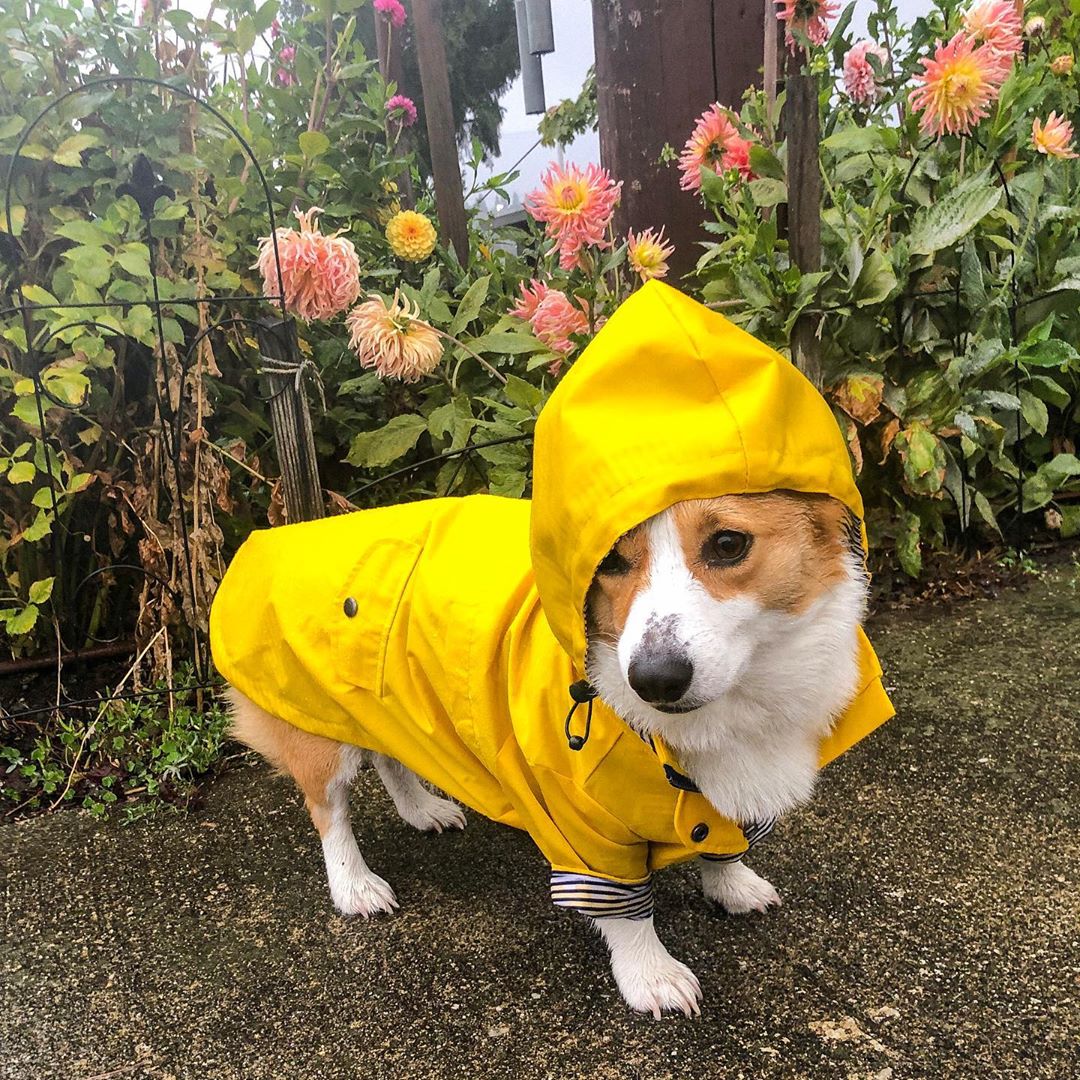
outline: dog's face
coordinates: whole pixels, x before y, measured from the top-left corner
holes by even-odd
[[[599,566],[588,596],[589,675],[599,692],[621,715],[647,730],[669,733],[705,720],[723,725],[737,719],[737,709],[712,718],[713,706],[749,695],[787,697],[785,705],[795,708],[796,691],[822,681],[821,707],[838,709],[826,687],[829,666],[852,667],[855,628],[863,615],[866,585],[850,511],[831,497],[779,491],[681,502],[623,535]],[[835,672],[842,684],[845,670]]]

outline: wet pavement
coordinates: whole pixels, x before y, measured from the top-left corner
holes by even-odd
[[[210,783],[202,809],[124,828],[71,811],[0,827],[3,934],[0,956],[0,1078],[113,1078],[490,1078],[845,1077],[1076,1077],[1080,1068],[1080,571],[1061,565],[1024,591],[959,606],[885,614],[872,629],[900,715],[825,771],[814,804],[785,820],[750,860],[783,894],[783,908],[747,919],[719,915],[701,898],[691,866],[657,876],[657,926],[670,951],[698,972],[705,994],[702,1017],[655,1020],[628,1013],[614,989],[602,944],[581,919],[549,905],[544,864],[527,838],[474,816],[463,834],[418,835],[397,818],[372,771],[363,772],[353,801],[357,832],[369,864],[394,885],[402,910],[370,922],[342,919],[331,909],[317,840],[291,784],[259,764],[231,769]]]

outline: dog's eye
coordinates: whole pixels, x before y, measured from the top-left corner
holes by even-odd
[[[733,530],[721,530],[711,535],[704,545],[702,555],[705,562],[713,566],[732,566],[741,561],[746,555],[750,547],[752,538],[749,534]]]
[[[627,573],[630,569],[630,562],[613,547],[598,566],[596,573],[609,576],[621,575]]]

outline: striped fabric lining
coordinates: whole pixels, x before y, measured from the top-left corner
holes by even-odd
[[[646,919],[654,915],[651,880],[635,884],[627,884],[592,875],[552,870],[550,885],[551,900],[555,905],[573,910],[590,917],[599,919],[610,918]]]
[[[706,861],[723,862],[736,862],[742,859],[754,846],[768,835],[774,828],[777,818],[773,817],[760,822],[751,823],[741,826],[742,831],[748,843],[747,851],[729,854],[714,854],[704,853],[699,856]]]

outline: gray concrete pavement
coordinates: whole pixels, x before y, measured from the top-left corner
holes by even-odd
[[[625,1010],[610,979],[603,947],[580,919],[555,911],[546,899],[546,868],[527,838],[471,816],[465,834],[419,836],[398,820],[372,773],[364,773],[353,805],[368,862],[395,886],[402,911],[368,923],[341,919],[330,908],[317,841],[290,784],[258,766],[234,769],[212,783],[201,811],[125,828],[71,812],[0,827],[4,943],[0,949],[0,1075],[7,1080],[108,1077],[241,1078],[482,1078],[851,1077],[1076,1077],[1080,1036],[1080,574],[1061,566],[1026,591],[956,608],[886,614],[873,627],[900,716],[826,771],[814,805],[784,822],[751,861],[783,894],[782,909],[741,920],[717,914],[701,899],[692,867],[675,868],[658,877],[658,923],[668,948],[698,972],[706,995],[702,1018],[642,1019]]]

